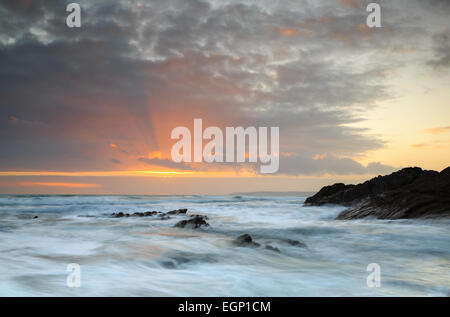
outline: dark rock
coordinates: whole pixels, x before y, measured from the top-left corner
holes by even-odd
[[[171,269],[175,269],[177,264],[172,261],[168,260],[163,260],[165,261],[161,261],[160,263],[164,268]]]
[[[169,215],[179,215],[186,214],[187,210],[188,209],[180,209],[171,211],[165,213],[158,211],[135,212],[131,215],[123,212],[116,213],[112,213],[111,216],[117,218],[128,217],[132,216],[133,217],[149,217],[157,215],[159,215],[159,219],[163,220],[170,219]],[[205,216],[201,216],[206,219],[208,218]],[[193,216],[197,216],[199,215],[195,215]]]
[[[301,248],[305,248],[308,246],[304,243],[296,240],[289,239],[285,239],[287,240],[282,240],[292,246],[303,247]]]
[[[198,215],[193,215],[187,220],[183,220],[174,225],[176,226],[175,227],[183,228],[187,228],[196,229],[201,227],[202,226],[209,226],[209,225],[206,221],[207,217],[206,216]]]
[[[253,241],[252,237],[248,234],[243,234],[234,240],[233,243],[234,244],[238,246],[259,246],[261,245]]]
[[[339,203],[343,202],[337,199],[341,198],[339,194],[346,190],[351,188],[355,186],[353,185],[346,185],[342,183],[338,183],[333,185],[323,187],[320,191],[313,196],[309,197],[305,200],[305,204],[319,205],[324,204],[331,203],[331,201],[338,201],[335,203]]]
[[[144,212],[143,215],[147,217],[152,216],[157,214],[161,214],[161,212],[153,211],[146,211],[148,212]]]
[[[265,249],[276,252],[280,253],[280,250],[277,248],[270,245],[266,245],[265,248]]]
[[[361,184],[353,185],[336,184],[322,188],[318,193],[313,196],[306,199],[305,204],[317,205],[330,204],[351,204],[356,200],[365,198],[370,195],[378,195],[388,191],[397,189],[412,183],[420,176],[429,175],[434,175],[438,172],[424,171],[421,169],[416,167],[414,168],[406,168],[386,176],[379,176]]]
[[[175,215],[182,214],[186,214],[187,210],[188,209],[177,209],[179,210],[175,210],[167,212],[168,215]]]
[[[128,213],[118,212],[120,213],[112,213],[111,216],[116,218],[129,217],[130,217],[130,214]]]
[[[305,201],[306,205],[342,204],[350,207],[339,215],[337,219],[358,219],[368,217],[375,217],[379,219],[395,219],[428,218],[450,217],[450,167],[441,172],[431,171],[425,171],[419,168],[406,168],[386,176],[379,176],[359,185],[351,185],[337,184],[325,187],[316,194]]]
[[[182,256],[175,256],[168,259],[166,259],[160,262],[162,266],[169,269],[173,269],[177,268],[181,265],[188,263],[192,261],[190,258]]]
[[[38,219],[39,217],[38,216],[34,216],[33,219]]]
[[[111,216],[118,218],[125,217],[131,217],[129,216],[138,217],[148,217],[153,216],[159,214],[163,214],[163,213],[156,211],[148,211],[146,212],[135,212],[132,214],[120,212],[111,214]]]

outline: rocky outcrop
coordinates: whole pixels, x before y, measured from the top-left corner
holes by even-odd
[[[175,227],[196,229],[201,227],[202,226],[208,227],[210,225],[205,221],[209,218],[208,217],[203,215],[193,215],[189,218],[191,219],[183,220],[181,221],[176,224],[175,223]]]
[[[280,253],[280,250],[278,248],[268,244],[265,246],[265,249],[276,252]]]
[[[185,214],[187,213],[187,209],[177,209],[179,210],[175,210],[167,212],[168,215],[174,215]]]
[[[174,210],[167,212],[153,211],[139,212],[135,212],[132,214],[121,212],[113,213],[109,216],[116,218],[131,217],[151,217],[155,216],[158,220],[166,220],[171,219],[171,216],[181,216],[186,215],[188,209],[177,209],[179,210]],[[189,219],[180,221],[174,225],[175,227],[196,229],[204,226],[206,227],[210,225],[206,221],[209,217],[202,215],[191,215]]]
[[[297,240],[287,239],[286,239],[282,240],[282,241],[292,246],[294,246],[302,248],[306,248],[307,246],[306,244]]]
[[[158,216],[160,220],[165,220],[170,219],[170,215],[183,215],[187,213],[187,209],[177,209],[179,210],[174,210],[164,213],[165,212],[156,211],[136,212],[132,214],[121,212],[111,214],[111,216],[116,218],[129,217],[147,217]]]
[[[111,214],[112,217],[119,218],[126,217],[130,217],[130,214],[121,212],[117,212],[119,213],[115,213]]]
[[[438,218],[445,217],[450,217],[450,167],[440,172],[423,170],[417,167],[413,168],[406,168],[386,176],[379,176],[361,184],[353,185],[336,184],[322,188],[317,194],[306,199],[305,205],[341,204],[350,207],[339,215],[337,219],[359,219],[369,217],[374,217],[380,219]]]
[[[251,246],[256,247],[261,245],[253,241],[252,237],[248,234],[244,234],[240,236],[233,241],[233,244],[237,246],[248,247],[246,246]]]
[[[260,247],[261,245],[253,240],[252,237],[248,234],[244,234],[233,240],[233,244],[237,246],[244,247]],[[267,244],[263,247],[267,250],[269,250],[275,252],[280,253],[280,250],[278,248],[271,245]]]

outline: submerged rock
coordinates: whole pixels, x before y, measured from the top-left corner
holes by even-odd
[[[148,212],[144,212],[143,215],[146,217],[153,216],[159,214],[161,214],[161,212],[155,211],[146,211]]]
[[[253,240],[253,238],[248,234],[243,234],[232,241],[234,245],[242,247],[260,247],[261,245]],[[268,250],[280,253],[280,251],[278,248],[273,246],[269,244],[267,244],[263,247]]]
[[[132,217],[133,216],[138,217],[147,217],[159,214],[162,212],[152,211],[147,211],[145,212],[137,212],[133,213]]]
[[[243,234],[234,240],[233,243],[234,244],[238,246],[259,246],[261,245],[253,241],[252,237],[248,234]]]
[[[172,215],[185,214],[187,213],[187,209],[177,209],[179,210],[175,210],[167,212],[168,215]]]
[[[163,220],[170,219],[170,216],[167,215],[172,215],[185,214],[187,211],[187,209],[180,209],[178,210],[170,211],[166,213],[165,213],[158,211],[157,211],[135,212],[131,215],[127,213],[126,214],[122,212],[116,213],[111,214],[112,217],[120,218],[123,217],[131,217],[129,216],[138,217],[151,217],[157,215],[159,215],[159,219]]]
[[[440,172],[423,170],[417,167],[413,168],[406,168],[386,176],[379,176],[361,184],[353,185],[336,184],[322,188],[317,194],[306,199],[305,205],[341,204],[350,207],[339,215],[337,219],[346,220],[373,217],[381,219],[439,218],[450,217],[450,167]]]
[[[183,220],[174,225],[176,226],[174,227],[196,229],[202,227],[200,226],[204,226],[206,227],[210,225],[205,221],[209,218],[208,217],[201,215],[193,215],[187,220]]]
[[[296,246],[298,247],[305,248],[308,246],[304,243],[296,240],[288,239],[287,239],[283,240],[283,241],[292,246]]]
[[[268,244],[268,245],[265,246],[265,249],[276,252],[280,253],[280,250],[278,248],[274,247],[273,246]]]

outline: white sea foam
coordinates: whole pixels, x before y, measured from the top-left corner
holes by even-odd
[[[421,220],[383,221],[376,220],[342,221],[334,220],[343,207],[303,207],[304,198],[294,197],[202,196],[0,196],[0,296],[290,296],[450,296],[450,222],[443,220],[430,222]],[[155,217],[110,218],[109,214],[120,211],[131,213],[150,210],[166,211],[188,207],[188,213],[208,215],[210,228],[196,230],[173,228],[174,224],[187,216],[174,216],[168,220],[160,220]],[[66,287],[66,268],[69,263],[81,264],[81,288]],[[381,288],[368,288],[366,267],[369,263],[378,263],[381,267]],[[263,247],[257,248],[234,247],[231,240],[244,233],[250,234]],[[278,248],[280,253],[265,249],[266,243]],[[291,240],[303,242],[308,248],[293,245]]]

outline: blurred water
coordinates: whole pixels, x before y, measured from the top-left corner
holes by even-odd
[[[338,221],[334,219],[343,207],[303,207],[304,197],[194,196],[10,196],[2,195],[0,199],[0,296],[450,296],[450,224],[449,220],[429,221],[420,220],[390,221],[369,220],[357,221]],[[134,218],[110,218],[109,214],[120,211],[131,213],[152,210],[167,211],[180,208],[189,208],[188,214],[203,214],[209,217],[210,228],[198,230],[174,228],[174,224],[187,216],[174,216],[168,220],[160,220],[156,217]],[[371,262],[381,265],[381,288],[369,288],[366,283],[367,267]],[[68,263],[78,263],[81,267],[81,288],[69,288],[66,284]],[[249,233],[262,248],[244,248],[233,245],[232,240],[244,233]],[[306,243],[307,248],[292,245],[289,239]],[[265,249],[266,243],[278,248],[280,253]]]

